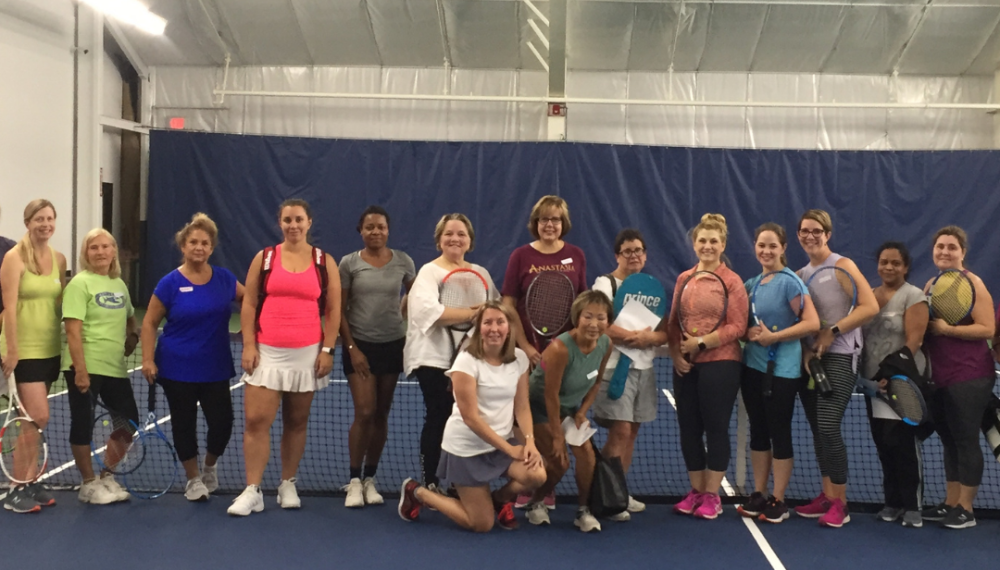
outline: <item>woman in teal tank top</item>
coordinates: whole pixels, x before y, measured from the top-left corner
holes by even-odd
[[[59,376],[61,347],[60,304],[66,267],[66,258],[49,245],[55,226],[56,214],[54,206],[48,200],[36,199],[26,206],[23,219],[28,231],[19,243],[4,256],[0,271],[0,289],[5,310],[3,314],[3,337],[5,349],[1,365],[4,375],[9,378],[14,374],[20,399],[26,413],[44,430],[49,418],[48,388]],[[5,507],[17,513],[36,512],[43,506],[55,505],[55,499],[38,483],[15,488],[5,499]]]
[[[587,424],[586,413],[596,399],[599,383],[612,350],[610,339],[605,333],[612,316],[612,305],[606,295],[598,291],[586,291],[578,296],[572,305],[571,314],[573,329],[558,336],[544,351],[540,365],[534,369],[529,382],[529,397],[535,429],[536,447],[546,460],[547,480],[535,493],[527,507],[527,519],[534,525],[550,523],[543,497],[552,491],[568,470],[569,461],[562,423],[564,418],[572,416],[577,427]],[[595,463],[593,447],[588,444],[569,447],[576,461],[575,475],[579,496],[579,507],[574,525],[585,532],[602,530],[599,523],[589,510],[588,499]]]

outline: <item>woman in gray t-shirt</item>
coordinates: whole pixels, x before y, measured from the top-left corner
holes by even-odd
[[[342,361],[354,402],[354,419],[349,431],[350,482],[347,487],[345,506],[356,509],[367,504],[381,504],[384,500],[377,490],[374,478],[380,456],[387,439],[388,417],[398,377],[403,370],[403,350],[405,342],[405,323],[402,315],[400,297],[403,290],[409,291],[415,277],[415,264],[406,253],[388,248],[389,214],[380,206],[370,206],[362,214],[357,228],[365,244],[364,249],[344,256],[339,266],[342,288],[343,317],[341,321]]]
[[[913,354],[919,371],[926,373],[927,360],[920,348],[929,318],[926,298],[920,289],[906,282],[911,262],[909,252],[904,244],[897,242],[886,242],[877,249],[878,273],[882,282],[874,291],[880,310],[876,317],[863,327],[864,345],[861,371],[863,376],[870,379],[876,374],[882,359],[906,346]],[[884,475],[885,506],[877,515],[881,521],[893,522],[901,518],[903,526],[922,527],[920,507],[922,483],[920,445],[915,428],[902,422],[883,401],[867,398],[867,407],[873,439],[877,448]]]

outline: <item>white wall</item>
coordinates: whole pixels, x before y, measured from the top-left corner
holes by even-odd
[[[59,220],[52,245],[67,254],[71,244],[73,117],[73,59],[72,52],[73,8],[70,0],[39,0],[38,4],[20,6],[23,10],[0,11],[0,165],[0,234],[17,240],[25,233],[22,218],[24,206],[34,198],[47,198],[56,205]]]
[[[625,106],[573,104],[567,112],[567,140],[605,143],[744,148],[864,149],[985,149],[993,147],[993,125],[986,112],[958,110],[788,109]],[[155,73],[153,126],[165,128],[170,117],[185,117],[187,129],[217,132],[297,136],[380,139],[546,141],[546,107],[539,103],[490,103],[269,98],[230,96],[216,106],[211,90],[221,85],[223,73],[218,67],[160,67]],[[567,79],[567,97],[750,101],[841,102],[986,103],[994,100],[992,77],[903,77],[791,74],[627,73],[569,72]],[[483,70],[453,70],[409,68],[249,67],[229,69],[227,89],[274,91],[545,96],[547,78],[543,72]]]
[[[101,138],[101,181],[114,184],[113,234],[117,239],[121,239],[121,218],[120,205],[121,189],[120,185],[121,175],[121,134],[119,130],[104,129]],[[122,118],[122,79],[111,57],[105,54],[102,77],[102,115],[107,117],[116,118]]]

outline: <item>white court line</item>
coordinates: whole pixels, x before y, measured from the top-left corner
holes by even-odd
[[[755,522],[745,517],[740,517],[771,566],[773,570],[785,570],[784,566],[770,545],[765,538]],[[735,491],[724,476],[722,483],[722,487],[726,494],[730,496],[735,496]],[[676,402],[672,393],[667,389],[663,389],[662,392],[676,412]]]

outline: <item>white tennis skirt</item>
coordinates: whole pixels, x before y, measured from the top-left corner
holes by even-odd
[[[282,392],[312,392],[326,387],[329,383],[329,375],[318,379],[315,372],[315,363],[320,350],[320,343],[300,348],[282,348],[259,344],[258,348],[260,357],[258,366],[252,374],[243,374],[242,381],[248,384]]]

